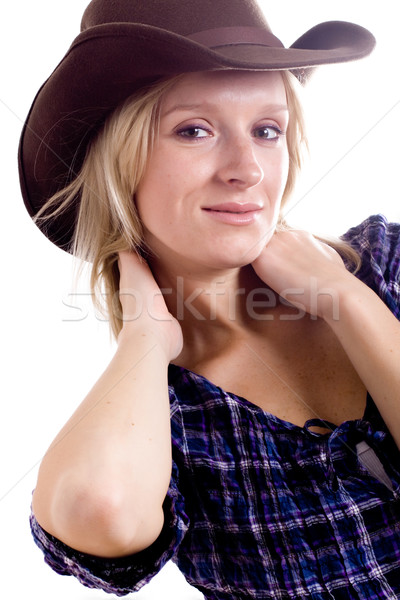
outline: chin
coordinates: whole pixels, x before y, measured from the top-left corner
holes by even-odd
[[[265,246],[265,244],[260,245],[258,243],[257,246],[250,247],[243,250],[238,251],[232,248],[232,249],[228,254],[224,256],[214,257],[214,264],[216,268],[226,269],[235,268],[240,268],[248,265],[255,261],[261,253]]]
[[[232,249],[231,255],[231,259],[236,259],[238,266],[244,266],[250,264],[256,260],[260,255],[263,251],[269,242],[272,236],[268,236],[268,238],[264,238],[257,242],[253,242],[245,248],[239,251],[235,252]]]

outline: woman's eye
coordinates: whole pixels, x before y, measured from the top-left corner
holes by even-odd
[[[254,136],[261,139],[268,140],[275,140],[279,139],[279,137],[283,135],[283,133],[278,127],[274,126],[265,126],[257,128],[254,132]]]
[[[181,137],[192,139],[196,139],[208,137],[211,133],[204,128],[194,126],[190,126],[185,128],[177,130],[177,134]]]

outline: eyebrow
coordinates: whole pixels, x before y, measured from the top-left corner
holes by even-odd
[[[189,112],[195,110],[215,107],[220,108],[220,106],[212,104],[205,102],[206,103],[194,104],[178,104],[174,105],[164,113],[161,115],[164,117],[174,112],[180,112],[178,111]],[[262,111],[283,112],[288,112],[288,106],[284,104],[268,104],[262,107]]]
[[[206,103],[203,103],[199,104],[178,104],[174,105],[168,110],[164,113],[163,112],[162,116],[167,116],[172,113],[174,112],[183,111],[189,111],[196,110],[201,108],[205,108],[211,106],[210,104]]]

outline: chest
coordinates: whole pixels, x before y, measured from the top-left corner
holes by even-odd
[[[308,420],[317,418],[338,425],[344,421],[361,418],[365,410],[366,398],[366,389],[334,334],[323,322],[310,321],[298,324],[287,323],[275,328],[266,325],[256,332],[247,332],[238,337],[233,337],[231,341],[218,356],[210,358],[196,367],[197,371],[224,389],[242,397],[279,418],[301,426]]]

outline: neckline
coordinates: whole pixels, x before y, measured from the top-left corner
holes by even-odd
[[[307,428],[313,424],[311,422],[317,421],[324,422],[316,417],[308,420],[301,426],[289,421],[284,420],[269,412],[264,410],[259,406],[244,397],[223,389],[204,376],[184,367],[170,363],[170,367],[181,376],[185,374],[191,378],[203,381],[206,386],[219,391],[220,395],[225,395],[245,406],[250,409],[255,413],[259,413],[265,416],[265,418],[285,428],[294,432],[306,432],[314,437],[321,438],[328,437],[341,426],[349,421],[344,421],[338,425],[330,424],[326,433],[319,433],[313,432]],[[366,403],[362,418],[350,421],[351,422],[370,421],[372,417],[376,414],[380,417],[379,413],[368,391],[367,390]],[[323,421],[327,424],[329,422]]]

